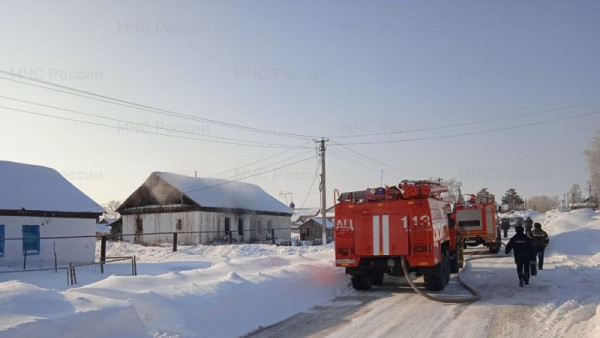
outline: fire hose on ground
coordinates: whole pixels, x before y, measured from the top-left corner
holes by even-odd
[[[481,299],[481,294],[475,289],[462,280],[460,276],[460,270],[457,275],[458,281],[462,287],[463,287],[473,295],[465,297],[447,297],[433,296],[425,293],[416,286],[411,279],[410,279],[405,257],[401,257],[401,263],[404,274],[407,281],[413,290],[418,294],[430,300],[443,303],[455,304],[464,303],[469,303],[474,302]],[[491,258],[501,258],[507,256],[493,255],[483,255],[485,256],[472,257],[467,259],[466,262],[476,259]]]

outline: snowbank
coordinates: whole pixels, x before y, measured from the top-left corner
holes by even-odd
[[[149,337],[148,332],[136,312],[133,305],[128,302],[113,300],[109,298],[90,295],[83,296],[77,293],[59,292],[54,290],[44,289],[17,281],[10,281],[0,284],[0,336],[5,338],[20,337],[26,338],[33,337],[80,337],[88,335],[88,332],[93,332],[92,336],[97,337],[116,335],[131,337]]]
[[[108,243],[108,256],[136,255],[138,263],[138,277],[122,276],[98,277],[89,272],[94,282],[69,289],[62,283],[41,282],[37,286],[17,280],[0,282],[0,337],[102,337],[109,336],[144,337],[236,337],[324,304],[341,295],[357,295],[350,287],[343,270],[334,266],[332,245],[317,247],[280,247],[269,245],[241,245],[180,247],[180,252],[170,252],[172,247],[147,247],[126,243]],[[590,209],[565,213],[553,211],[535,216],[534,220],[542,223],[551,240],[546,253],[545,269],[534,278],[529,288],[518,288],[511,257],[475,261],[465,272],[465,278],[483,291],[484,299],[468,307],[460,306],[462,317],[445,306],[453,326],[466,337],[476,337],[490,325],[501,325],[483,319],[482,314],[494,314],[501,311],[527,317],[531,324],[503,323],[497,334],[512,336],[511,326],[517,325],[522,335],[596,337],[600,332],[600,287],[598,283],[598,266],[600,262],[600,215]],[[416,312],[428,302],[415,294],[403,306]],[[422,334],[420,322],[410,322],[405,331],[407,336]],[[383,331],[372,331],[371,335],[376,336]],[[85,281],[88,275],[77,276]],[[356,332],[349,330],[348,337]]]
[[[0,336],[20,337],[39,336],[36,332],[46,326],[61,327],[65,317],[78,322],[64,329],[95,337],[107,336],[106,331],[78,318],[91,311],[100,319],[95,323],[116,323],[114,327],[131,320],[132,324],[127,333],[119,336],[136,337],[150,334],[155,336],[208,337],[235,337],[274,323],[328,301],[350,290],[343,269],[334,268],[331,245],[323,247],[280,247],[267,245],[195,246],[173,253],[170,247],[147,247],[126,243],[108,243],[108,256],[137,255],[138,259],[138,276],[112,276],[91,284],[61,292],[18,282],[0,283],[0,293],[16,296],[0,298],[0,306],[4,304],[0,319]],[[41,301],[49,311],[42,311],[34,305]],[[53,331],[44,334],[48,337],[63,336]],[[88,304],[85,310],[82,304]],[[86,278],[78,275],[78,279]]]

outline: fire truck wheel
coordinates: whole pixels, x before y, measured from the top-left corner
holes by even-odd
[[[501,245],[502,244],[491,244],[487,247],[489,248],[489,253],[492,254],[496,254],[500,251]]]
[[[441,262],[438,267],[434,273],[430,273],[424,274],[424,280],[425,288],[430,291],[442,291],[445,287],[445,273],[443,270],[443,265]]]
[[[444,281],[445,281],[441,271],[437,272],[439,273],[425,274],[424,275],[424,280],[425,288],[430,291],[440,291],[444,289],[445,285]]]
[[[382,271],[377,271],[373,273],[373,285],[375,285],[379,286],[383,284],[384,274],[384,272]]]
[[[443,249],[442,263],[444,268],[443,270],[445,279],[445,284],[448,284],[450,280],[450,273],[451,275],[450,268],[450,264],[449,253],[447,249]]]
[[[370,290],[372,286],[372,278],[369,276],[365,274],[360,274],[362,275],[357,275],[352,277],[351,279],[352,285],[355,290]]]
[[[458,252],[453,252],[455,253],[451,254],[450,265],[450,272],[453,273],[457,273],[459,270],[459,263]]]

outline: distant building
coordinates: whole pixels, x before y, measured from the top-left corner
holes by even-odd
[[[55,170],[47,167],[4,161],[0,161],[0,265],[23,265],[24,256],[27,255],[27,267],[40,266],[54,266],[55,256],[57,263],[64,266],[69,263],[86,263],[95,261],[95,243],[96,223],[104,209],[69,182]],[[68,236],[92,236],[88,238],[59,239],[43,239],[43,237],[65,237]]]
[[[291,219],[292,221],[292,232],[298,239],[310,237],[310,240],[316,239],[316,224],[322,224],[321,209],[319,208],[300,208],[294,210],[294,213]],[[326,218],[328,224],[334,221],[335,213],[335,206],[326,209]],[[328,231],[328,241],[330,241],[333,236],[333,226]],[[318,222],[309,222],[314,219],[319,219]],[[322,230],[319,229],[319,234],[322,234]],[[317,238],[322,240],[322,236]],[[307,238],[302,240],[308,240]],[[314,230],[307,230],[312,229]]]
[[[218,241],[226,241],[230,232],[234,242],[248,243],[271,240],[271,229],[275,229],[275,237],[284,240],[291,240],[291,221],[292,211],[287,206],[268,194],[257,185],[214,178],[198,178],[163,172],[154,172],[136,191],[123,202],[117,210],[121,215],[123,240],[142,243],[157,242],[172,242],[173,232],[178,232],[178,243],[190,245]],[[145,233],[165,233],[154,235]]]
[[[295,209],[293,214],[291,218],[291,221],[299,226],[312,218],[317,216],[320,212],[320,208],[299,208]]]
[[[598,204],[597,202],[594,198],[590,198],[590,197],[585,199],[578,203],[570,203],[568,204],[569,210],[573,210],[585,208],[598,209]]]
[[[308,220],[298,227],[300,241],[312,241],[316,239],[322,240],[322,217],[315,217]],[[331,242],[333,239],[333,222],[327,218],[326,226],[327,236],[327,242]]]

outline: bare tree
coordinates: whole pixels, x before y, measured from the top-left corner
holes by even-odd
[[[106,213],[103,215],[105,219],[108,218],[116,219],[120,217],[120,214],[116,211],[119,206],[120,206],[121,202],[116,200],[112,200],[102,206],[105,208]]]
[[[442,180],[441,183],[442,184],[448,187],[448,192],[443,195],[444,197],[444,201],[452,203],[454,203],[459,200],[460,188],[461,182],[455,180],[457,179],[453,178],[446,180]]]
[[[558,196],[548,197],[550,196],[542,195],[540,196],[534,196],[529,199],[528,203],[531,209],[541,213],[554,209],[558,208],[559,204],[559,200]]]
[[[600,194],[600,129],[598,129],[595,134],[590,144],[587,149],[584,153],[587,161],[590,172],[588,183],[592,188],[592,194],[596,195]]]
[[[580,188],[579,184],[575,183],[571,188],[569,192],[569,199],[570,197],[572,203],[579,203],[583,200],[581,188]]]

